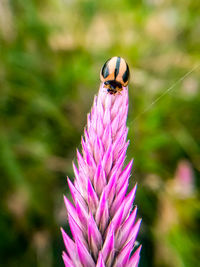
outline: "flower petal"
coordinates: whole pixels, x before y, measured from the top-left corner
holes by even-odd
[[[105,128],[102,139],[102,142],[104,146],[104,150],[107,150],[108,148],[112,143],[111,127],[111,126],[109,123]]]
[[[139,262],[140,257],[140,253],[141,249],[142,246],[140,245],[139,247],[135,252],[130,259],[127,267],[137,267]]]
[[[78,202],[80,202],[84,208],[85,209],[87,209],[87,205],[84,199],[79,191],[78,191],[69,178],[67,178],[69,188],[74,202],[75,204],[78,199]]]
[[[134,200],[137,187],[137,184],[136,184],[129,194],[126,196],[125,201],[124,212],[123,217],[123,221],[126,220],[127,216],[130,214],[133,204],[133,202]]]
[[[109,209],[113,201],[115,195],[116,189],[117,178],[116,177],[116,173],[113,173],[112,177],[110,178],[108,183],[105,188],[105,191],[106,197],[108,201]]]
[[[96,191],[98,195],[99,196],[100,196],[103,190],[107,183],[106,178],[105,172],[103,167],[102,166],[101,161],[100,161],[97,167],[96,172],[94,176],[94,188]]]
[[[108,223],[109,218],[109,214],[107,201],[106,199],[105,192],[103,192],[100,200],[98,208],[96,214],[95,219],[100,230],[102,234],[105,230]]]
[[[115,197],[114,201],[111,208],[111,216],[113,216],[116,212],[120,206],[124,199],[128,188],[128,181],[127,179],[124,183],[124,184],[121,189]]]
[[[127,219],[123,224],[120,229],[119,233],[116,239],[116,249],[120,249],[122,248],[126,240],[127,242],[129,235],[130,237],[131,232],[134,227],[134,224],[137,212],[137,207],[135,207],[135,208]],[[122,218],[121,219],[122,221]]]
[[[96,162],[97,165],[101,159],[102,161],[104,151],[103,146],[101,139],[97,136],[94,143],[94,148],[93,150],[94,158]]]
[[[114,250],[114,229],[112,223],[109,226],[109,227],[104,244],[102,250],[102,254],[104,262],[106,262],[106,266],[109,266],[112,261],[113,260],[115,251]]]
[[[99,231],[95,221],[91,213],[90,214],[88,222],[88,242],[91,249],[95,258],[97,259],[98,253],[100,251],[102,244],[102,237],[100,232]]]
[[[121,223],[122,221],[124,209],[124,205],[125,203],[123,202],[115,214],[111,222],[112,222],[115,233],[117,233],[120,228]]]
[[[88,206],[90,211],[92,211],[93,214],[95,214],[98,206],[99,204],[99,200],[97,195],[91,183],[90,179],[88,179],[87,195],[88,199],[87,198],[88,202]]]
[[[121,251],[117,257],[115,261],[114,267],[117,267],[126,266],[130,256],[131,252],[133,248],[133,244],[132,240],[130,241],[129,241],[126,245]]]
[[[129,179],[133,163],[133,160],[131,160],[124,169],[120,175],[118,181],[116,191],[119,192],[119,191],[123,185],[125,181],[127,181]]]
[[[68,215],[70,214],[77,222],[78,224],[79,220],[79,219],[75,208],[68,199],[64,196],[64,199],[65,205],[67,209]],[[79,226],[81,227],[80,223]]]
[[[95,265],[94,261],[91,256],[84,244],[77,238],[76,241],[77,250],[80,261],[84,267],[95,267]]]
[[[69,256],[75,265],[75,266],[82,267],[80,263],[76,249],[76,246],[74,241],[70,239],[70,238],[61,227],[61,230],[65,246]]]
[[[106,175],[108,175],[111,169],[113,163],[112,158],[113,160],[113,156],[112,145],[110,145],[104,155],[102,162],[102,167],[104,168]]]
[[[83,242],[87,248],[88,248],[88,247],[84,234],[85,232],[81,230],[81,228],[79,226],[70,214],[69,213],[68,218],[70,227],[74,240],[75,240],[75,242],[78,237],[80,241],[81,239],[82,244]]]
[[[100,251],[99,254],[97,262],[96,267],[106,267],[105,264],[104,260],[103,259],[102,253]]]
[[[71,260],[67,255],[64,251],[62,256],[65,266],[66,267],[76,267]]]

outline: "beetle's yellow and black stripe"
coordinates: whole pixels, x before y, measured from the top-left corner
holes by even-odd
[[[122,86],[124,86],[124,87],[128,85],[129,77],[129,69],[128,65],[124,59],[120,57],[112,57],[111,59],[107,60],[105,64],[104,64],[100,73],[100,78],[102,82],[104,82],[105,87],[109,93],[114,94],[122,90]]]

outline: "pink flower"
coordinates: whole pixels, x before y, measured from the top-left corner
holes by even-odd
[[[84,138],[82,138],[82,155],[77,149],[78,168],[73,163],[75,178],[74,185],[68,178],[68,183],[74,204],[73,204],[64,196],[65,203],[67,210],[69,223],[72,235],[72,239],[62,230],[63,237],[66,249],[63,253],[63,259],[66,267],[111,267],[134,267],[138,266],[140,255],[141,246],[131,255],[134,248],[137,235],[140,226],[141,220],[136,221],[137,208],[132,209],[136,190],[136,186],[127,194],[129,179],[133,162],[132,159],[124,169],[123,166],[126,155],[126,151],[129,143],[126,139],[128,130],[126,124],[128,109],[128,90],[125,86],[121,93],[113,95],[107,93],[102,84],[99,90],[98,96],[94,98],[94,103],[90,114],[88,114],[87,123],[87,127],[84,132]]]
[[[177,197],[182,198],[188,198],[194,195],[195,191],[194,176],[193,172],[192,167],[189,161],[185,160],[181,160],[178,164],[175,175],[175,178],[173,182],[173,188],[175,193]]]

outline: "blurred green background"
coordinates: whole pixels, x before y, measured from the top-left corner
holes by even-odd
[[[93,99],[98,90],[100,68],[108,58],[118,55],[126,58],[131,70],[131,78],[129,86],[130,107],[128,121],[130,145],[128,150],[127,161],[134,157],[134,168],[130,188],[137,181],[138,189],[135,202],[138,206],[139,214],[143,219],[138,241],[143,244],[140,267],[182,267],[199,266],[200,238],[198,227],[200,220],[199,186],[200,156],[200,71],[198,67],[182,80],[175,82],[200,63],[200,2],[196,0],[118,0],[114,1],[70,0],[0,0],[0,166],[1,170],[0,189],[0,266],[12,267],[23,266],[63,266],[61,254],[64,247],[59,229],[61,225],[67,230],[67,217],[63,201],[63,194],[68,194],[67,175],[73,179],[72,162],[75,158],[76,147],[80,147],[80,140]],[[152,105],[154,101],[173,85],[173,89]]]

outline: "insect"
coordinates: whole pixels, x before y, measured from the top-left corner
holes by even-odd
[[[101,70],[100,75],[101,82],[105,83],[104,84],[104,88],[107,88],[107,92],[111,94],[116,94],[117,92],[120,93],[123,89],[124,86],[125,88],[128,84],[129,80],[129,69],[128,65],[124,59],[120,57],[113,57],[106,61]]]

